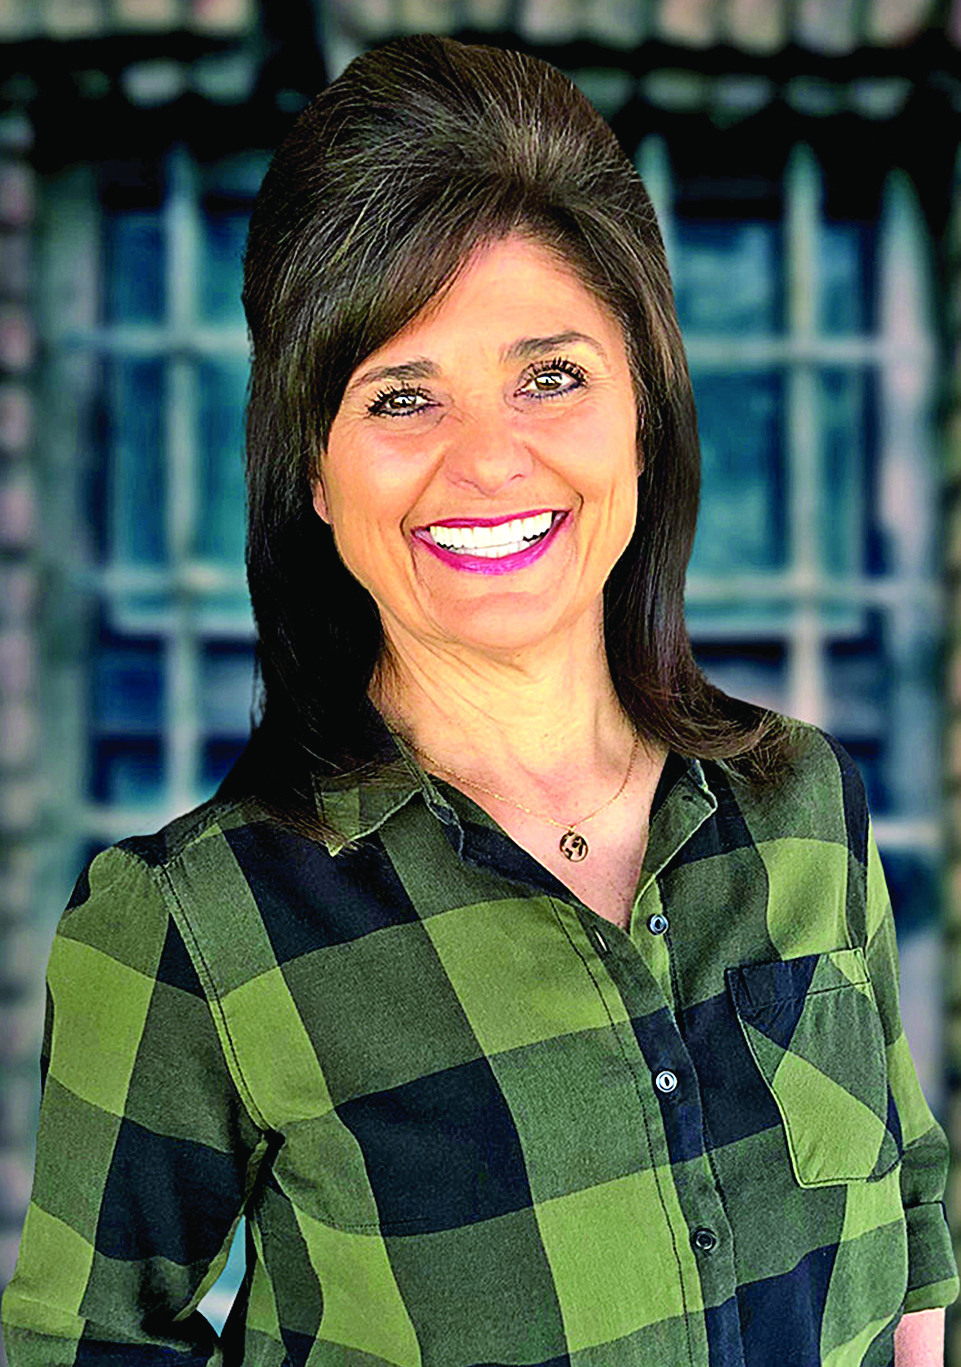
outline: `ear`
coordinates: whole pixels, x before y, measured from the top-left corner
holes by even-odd
[[[314,508],[320,518],[329,525],[331,520],[329,514],[327,500],[321,476],[317,474],[311,482],[312,498]]]

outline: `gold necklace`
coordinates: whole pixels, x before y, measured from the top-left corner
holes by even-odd
[[[507,803],[538,819],[546,821],[565,832],[559,840],[559,850],[571,862],[580,862],[588,856],[590,848],[586,839],[577,828],[600,813],[623,793],[633,769],[639,738],[635,733],[629,764],[624,777],[616,793],[589,814],[572,823],[559,823],[554,818],[536,812],[508,797],[475,781],[458,774],[440,765],[424,752],[419,749],[415,752],[428,761],[433,769],[477,790]]]

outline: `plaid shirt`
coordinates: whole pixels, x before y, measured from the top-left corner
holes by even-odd
[[[837,744],[811,728],[809,748],[790,779],[756,796],[717,765],[669,757],[656,793],[649,843],[628,934],[593,913],[459,791],[426,778],[400,751],[381,782],[326,791],[326,813],[357,847],[308,841],[267,818],[252,801],[211,802],[152,837],[125,841],[97,856],[81,878],[52,946],[36,1179],[16,1273],[3,1301],[10,1366],[245,1363],[245,1367],[463,1367],[480,1364],[598,1367],[889,1367],[900,1314],[951,1302],[959,1286],[942,1204],[948,1147],[922,1096],[899,1019],[895,928],[858,773]],[[246,1217],[247,1275],[220,1342],[196,1306],[219,1273],[242,1211]]]

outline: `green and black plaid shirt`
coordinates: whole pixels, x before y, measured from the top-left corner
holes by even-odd
[[[716,765],[669,758],[656,794],[647,853],[628,934],[594,914],[461,793],[424,776],[400,754],[384,782],[326,793],[326,812],[358,846],[324,848],[267,819],[253,802],[211,802],[152,837],[129,840],[97,856],[81,879],[52,946],[37,1172],[18,1267],[3,1304],[10,1367],[243,1364],[247,1367],[815,1367],[888,1367],[900,1314],[951,1302],[959,1287],[942,1204],[948,1147],[921,1094],[900,1021],[894,925],[858,774],[841,748],[815,730],[791,780],[757,797]],[[247,1276],[220,1341],[195,1307],[220,1271],[241,1213],[247,1217]]]

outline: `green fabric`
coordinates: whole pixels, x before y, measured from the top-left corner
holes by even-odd
[[[627,933],[597,916],[455,788],[428,779],[402,750],[376,782],[317,789],[339,836],[326,847],[283,828],[252,802],[211,802],[152,836],[126,840],[99,855],[81,877],[51,948],[36,1177],[16,1273],[2,1300],[9,1367],[224,1364],[228,1367],[640,1367],[771,1367],[791,1344],[791,1367],[891,1367],[893,1330],[904,1312],[951,1303],[959,1287],[943,1207],[948,1148],[919,1088],[899,1016],[895,929],[859,776],[837,742],[807,727],[808,747],[788,778],[756,793],[717,765],[669,757],[655,797],[648,847]],[[220,1341],[195,1306],[221,1270],[240,1216],[247,1217],[247,1279]],[[669,918],[666,934],[648,928],[655,912]],[[659,1091],[654,1079],[668,1070],[677,1084]]]

